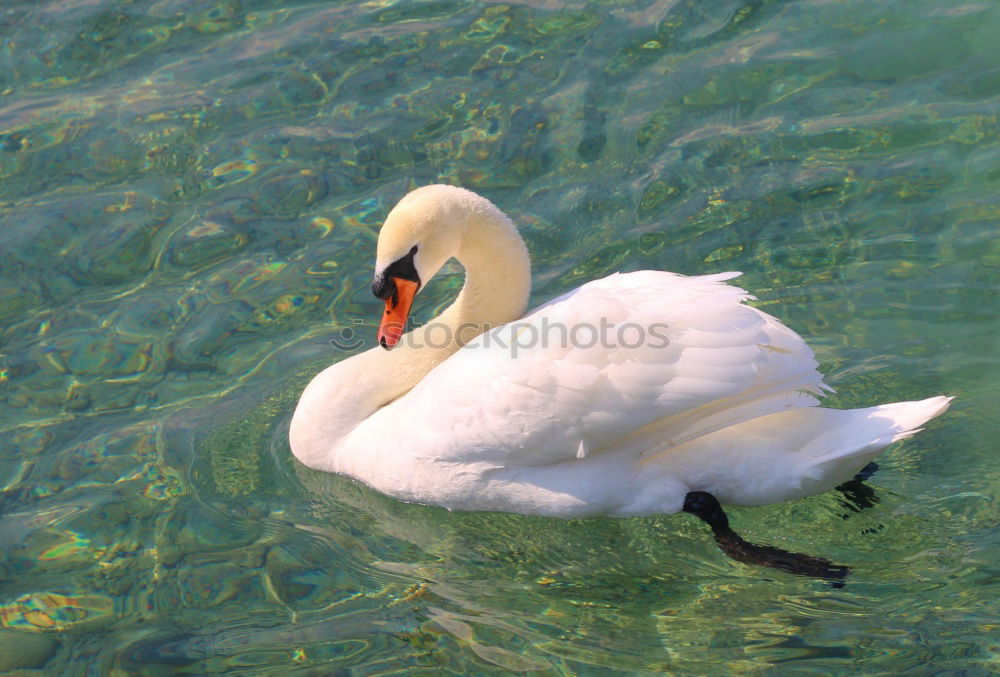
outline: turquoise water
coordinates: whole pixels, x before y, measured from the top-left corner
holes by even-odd
[[[987,2],[906,1],[525,3],[51,0],[3,3],[0,23],[0,670],[33,669],[57,675],[279,674],[606,673],[891,674],[986,674],[1000,670],[996,438],[1000,150],[1000,5]],[[601,274],[650,267],[689,273],[743,270],[742,286],[813,345],[840,408],[949,393],[959,400],[919,436],[885,451],[873,483],[882,500],[874,509],[852,514],[832,493],[789,504],[730,511],[734,526],[747,537],[853,566],[846,588],[735,563],[721,555],[707,530],[691,516],[564,521],[497,514],[463,514],[395,502],[349,481],[306,470],[291,460],[285,432],[299,390],[320,368],[340,357],[327,341],[360,317],[371,342],[379,306],[368,290],[379,221],[407,189],[429,182],[459,183],[489,196],[519,224],[534,258],[535,300],[540,302]],[[425,320],[453,296],[462,277],[451,269],[423,292],[414,313]]]

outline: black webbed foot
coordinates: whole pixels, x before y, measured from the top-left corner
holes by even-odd
[[[853,479],[863,481],[870,479],[881,467],[874,461],[870,461],[857,473]]]
[[[844,507],[853,512],[860,512],[867,508],[872,508],[881,501],[874,489],[863,483],[868,479],[879,469],[878,464],[872,461],[856,474],[854,478],[835,487],[844,497],[839,501]],[[842,518],[847,519],[850,514],[843,514]]]
[[[686,494],[683,510],[695,515],[707,523],[712,529],[717,545],[731,558],[741,562],[775,568],[794,574],[834,581],[834,587],[842,587],[844,579],[850,571],[848,566],[836,565],[825,559],[786,551],[775,547],[755,544],[745,541],[730,529],[727,516],[716,498],[710,493],[697,491]]]
[[[860,512],[865,509],[873,507],[879,503],[880,499],[873,488],[856,479],[852,479],[835,487],[844,497],[838,500],[843,506],[852,512]],[[850,514],[843,514],[842,517],[847,520]]]

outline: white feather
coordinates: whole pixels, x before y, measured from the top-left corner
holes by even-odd
[[[850,478],[884,447],[915,432],[921,424],[948,409],[948,397],[844,411],[816,407],[825,389],[812,352],[799,336],[766,313],[745,304],[748,292],[726,283],[739,272],[692,277],[660,271],[640,271],[592,281],[476,338],[467,345],[436,352],[418,348],[386,352],[377,348],[334,365],[315,378],[302,396],[289,433],[294,454],[308,466],[348,474],[396,498],[470,510],[496,510],[570,517],[598,514],[625,515],[677,512],[689,490],[709,491],[726,503],[754,505],[789,500],[829,489]],[[484,226],[453,249],[485,269],[502,252],[513,226],[462,191],[456,205],[477,211],[449,218],[479,218]],[[502,275],[489,284],[473,283],[441,317],[455,325],[478,312],[487,317],[494,304],[482,296],[503,283]],[[434,237],[425,217],[393,212],[392,247],[385,260],[411,248],[405,233],[407,218],[420,224],[421,237]],[[421,200],[461,189],[436,187],[404,204],[422,216]],[[588,342],[588,331],[610,326],[606,341]],[[504,266],[516,268],[518,252],[511,250]],[[479,259],[469,238],[488,255]],[[621,327],[634,327],[633,334],[617,334]],[[448,223],[442,230],[454,233],[459,227]]]

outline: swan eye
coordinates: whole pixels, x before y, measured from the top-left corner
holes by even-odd
[[[418,248],[415,244],[407,254],[386,267],[381,273],[377,273],[372,284],[372,292],[376,297],[384,300],[389,298],[396,290],[394,278],[416,282],[419,286],[421,282],[413,260]]]

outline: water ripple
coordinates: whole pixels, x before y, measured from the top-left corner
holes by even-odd
[[[0,626],[0,666],[82,675],[81,663],[106,673],[270,674],[307,671],[601,674],[610,669],[638,674],[801,671],[883,673],[993,670],[996,664],[996,479],[990,472],[996,393],[995,335],[1000,137],[995,3],[766,1],[506,4],[465,1],[312,3],[241,0],[46,1],[0,8]],[[870,514],[848,516],[833,496],[733,512],[734,525],[751,538],[852,563],[852,581],[843,590],[726,561],[700,526],[686,517],[565,522],[510,515],[460,514],[392,501],[345,479],[307,471],[289,458],[287,419],[304,382],[341,356],[327,342],[337,331],[378,313],[368,288],[378,225],[405,190],[430,181],[458,182],[493,198],[520,224],[533,256],[537,302],[614,271],[657,267],[687,273],[741,270],[759,305],[807,336],[842,407],[946,392],[960,397],[947,420],[883,455],[875,483],[883,500]],[[448,303],[461,277],[447,268],[415,307],[419,320]]]

